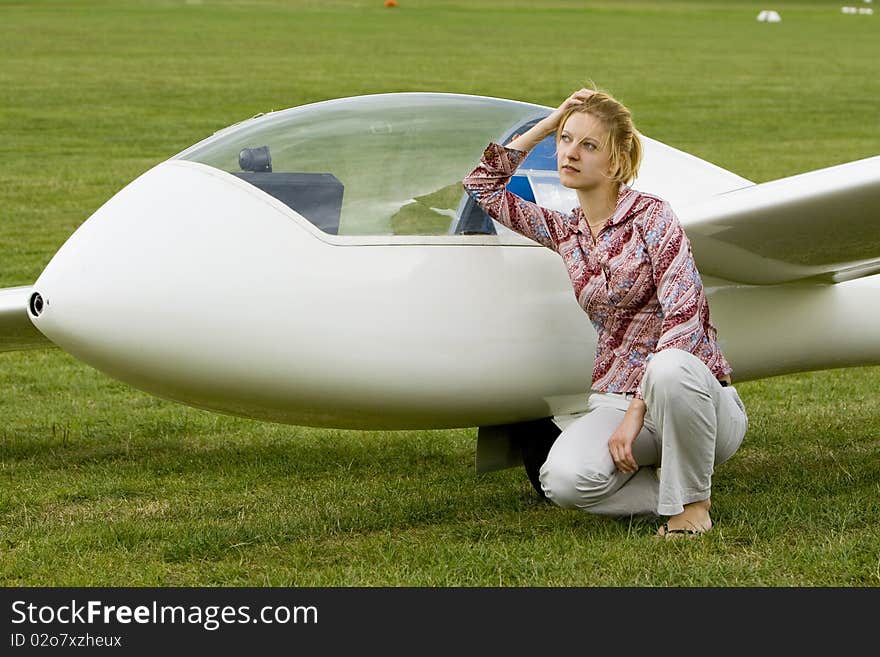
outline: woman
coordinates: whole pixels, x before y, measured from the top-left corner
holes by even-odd
[[[662,537],[699,536],[712,528],[710,513],[711,479],[715,466],[731,457],[743,440],[748,424],[744,406],[731,382],[731,370],[718,345],[707,302],[687,238],[669,204],[656,196],[634,190],[627,185],[636,177],[641,157],[641,144],[627,108],[606,93],[581,89],[564,101],[554,112],[505,146],[490,143],[476,169],[464,179],[464,187],[491,217],[562,255],[578,299],[599,334],[587,412],[559,435],[539,473],[545,495],[559,506],[610,515],[656,514],[669,517],[657,532]],[[528,152],[544,138],[555,133],[560,183],[576,190],[579,206],[569,214],[542,208],[505,190],[506,184]]]

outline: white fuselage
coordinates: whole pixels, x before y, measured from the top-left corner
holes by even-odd
[[[109,375],[156,395],[214,411],[292,424],[361,428],[434,428],[493,425],[577,412],[584,409],[596,342],[595,331],[575,300],[563,264],[554,252],[524,243],[503,243],[499,236],[347,237],[326,235],[288,207],[228,173],[197,163],[174,160],[155,166],[110,200],[76,231],[33,285],[46,304],[33,324],[58,346]],[[738,285],[704,277],[719,341],[739,380],[810,369],[880,362],[879,277],[844,284],[756,286]]]

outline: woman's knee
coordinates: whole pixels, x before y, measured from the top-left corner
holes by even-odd
[[[611,477],[595,470],[573,468],[567,464],[554,464],[549,460],[540,468],[539,477],[542,489],[549,500],[563,508],[577,508],[586,509],[602,500],[610,494]]]
[[[645,379],[656,384],[672,384],[680,382],[684,371],[692,355],[680,349],[666,349],[652,355],[646,366]]]
[[[642,386],[643,395],[647,398],[652,397],[659,393],[668,393],[677,396],[685,392],[698,390],[701,386],[701,374],[700,369],[705,369],[707,375],[712,376],[707,367],[692,354],[679,349],[666,349],[653,355],[647,364]]]

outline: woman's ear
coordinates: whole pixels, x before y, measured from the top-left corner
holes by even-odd
[[[607,177],[611,180],[616,180],[620,173],[621,167],[619,163],[616,165],[612,162],[610,162],[608,168],[606,172]]]

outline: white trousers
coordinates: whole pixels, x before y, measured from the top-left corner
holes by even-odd
[[[682,512],[685,504],[709,499],[714,468],[729,459],[741,445],[749,424],[742,400],[733,386],[723,387],[704,363],[692,354],[679,349],[666,349],[652,356],[648,363],[641,389],[647,408],[643,427],[633,445],[633,455],[640,468],[634,473],[622,473],[615,468],[608,446],[608,440],[621,422],[633,396],[615,393],[591,393],[587,413],[567,426],[553,445],[540,471],[540,483],[548,499],[564,508],[579,508],[592,513],[619,516],[642,514],[675,515]]]

